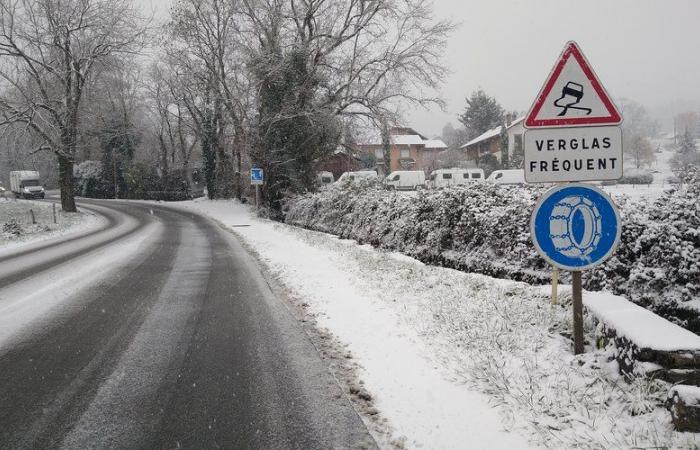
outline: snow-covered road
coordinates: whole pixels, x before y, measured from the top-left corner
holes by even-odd
[[[256,264],[231,235],[203,217],[157,205],[104,201],[89,204],[107,217],[105,229],[13,250],[0,257],[0,448],[354,448],[374,448],[371,436],[296,319],[270,290]]]

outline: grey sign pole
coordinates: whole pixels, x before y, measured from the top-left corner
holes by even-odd
[[[582,291],[582,275],[581,271],[572,271],[572,289],[573,311],[574,352],[576,355],[584,353],[584,343],[583,320]]]

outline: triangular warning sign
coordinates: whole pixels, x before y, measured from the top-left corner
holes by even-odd
[[[571,41],[566,46],[554,67],[526,117],[524,126],[528,128],[576,126],[616,125],[622,122],[621,116],[578,46],[575,42]]]

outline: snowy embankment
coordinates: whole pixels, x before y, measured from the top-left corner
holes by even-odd
[[[535,284],[549,283],[551,269],[536,251],[530,239],[529,225],[534,203],[546,189],[542,187],[505,187],[477,183],[467,186],[425,191],[411,197],[385,191],[375,186],[339,186],[317,193],[290,199],[287,204],[286,223],[351,239],[389,251],[397,251],[429,264]],[[608,290],[625,297],[695,332],[700,332],[700,210],[700,174],[681,190],[667,190],[655,200],[632,200],[624,194],[616,197],[621,212],[623,227],[619,248],[609,260],[583,275],[584,288],[591,290]]]
[[[83,232],[96,228],[104,223],[102,216],[81,208],[78,213],[64,213],[58,204],[56,208],[56,223],[54,223],[52,204],[47,202],[7,199],[0,198],[0,249],[4,252],[18,247],[72,233]],[[34,214],[35,223],[33,225],[30,209]]]
[[[264,264],[315,317],[317,326],[328,329],[353,354],[359,365],[358,375],[391,430],[392,438],[377,437],[383,446],[432,449],[553,447],[618,448],[664,446],[697,446],[696,435],[673,432],[669,414],[663,406],[670,385],[657,380],[639,379],[629,384],[622,381],[608,352],[591,350],[580,358],[572,356],[570,340],[570,294],[564,286],[560,307],[549,306],[548,288],[426,265],[403,255],[378,251],[368,246],[320,233],[254,218],[247,208],[236,202],[184,202],[181,206],[207,214],[234,230],[258,255]],[[588,342],[596,340],[591,317],[585,318]]]

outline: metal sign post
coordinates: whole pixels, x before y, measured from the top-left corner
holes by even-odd
[[[623,175],[622,133],[618,125],[622,122],[622,117],[577,44],[572,41],[567,44],[549,75],[524,121],[524,176],[528,183],[560,183],[602,180],[617,180]],[[578,355],[584,351],[583,324],[582,271],[604,262],[617,247],[621,231],[619,212],[609,196],[599,189],[583,184],[564,184],[551,189],[537,203],[531,219],[531,235],[538,252],[555,267],[552,276],[552,304],[556,303],[559,269],[572,271],[574,351]]]
[[[582,294],[582,280],[580,271],[572,271],[572,291],[573,313],[574,350],[574,354],[582,354],[584,351],[583,315]]]
[[[582,290],[581,271],[596,266],[609,258],[618,245],[621,233],[621,225],[620,216],[616,206],[606,193],[592,185],[573,183],[555,187],[544,194],[537,203],[533,212],[530,226],[533,242],[538,252],[551,264],[560,269],[571,271],[573,279],[574,327],[575,353],[583,353],[582,300]]]
[[[261,201],[260,196],[260,186],[264,184],[264,176],[263,169],[259,168],[251,168],[250,174],[251,180],[251,185],[255,185],[255,203],[256,209],[259,209]]]

